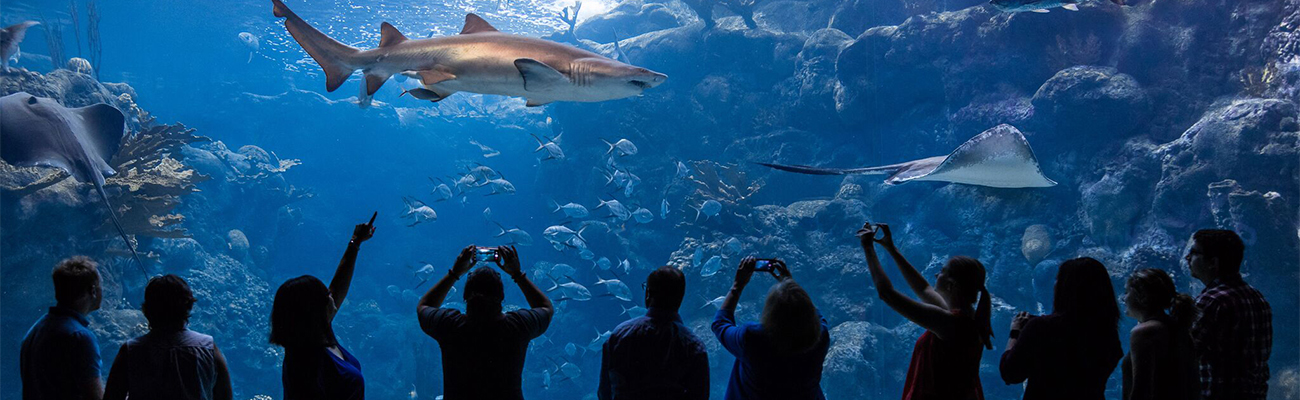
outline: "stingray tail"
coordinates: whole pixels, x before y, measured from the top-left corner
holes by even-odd
[[[891,174],[897,171],[901,165],[893,165],[874,167],[843,169],[815,167],[803,165],[788,165],[771,163],[755,162],[756,164],[779,170],[803,174],[816,175],[864,175]]]
[[[96,181],[95,186],[108,210],[112,221],[116,229],[130,251],[134,259],[142,272],[146,275],[149,273],[145,270],[144,264],[140,258],[134,246],[131,242],[122,226],[114,208],[110,202],[102,183]]]

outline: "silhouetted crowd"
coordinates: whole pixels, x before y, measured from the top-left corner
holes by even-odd
[[[1024,399],[1103,399],[1107,381],[1117,366],[1122,365],[1124,399],[1265,400],[1272,338],[1271,309],[1261,294],[1241,278],[1244,244],[1232,230],[1200,230],[1189,239],[1184,257],[1192,276],[1206,287],[1195,299],[1178,292],[1168,272],[1142,268],[1128,277],[1123,298],[1128,316],[1140,322],[1130,332],[1130,352],[1124,355],[1118,331],[1121,312],[1107,267],[1091,257],[1074,258],[1059,265],[1051,314],[1036,316],[1020,312],[1011,323],[998,371],[1007,384],[1025,383]],[[102,293],[96,262],[80,256],[63,260],[52,270],[56,304],[32,326],[20,348],[23,399],[231,399],[232,391],[226,360],[211,336],[186,329],[195,298],[186,281],[175,275],[156,276],[147,283],[141,308],[150,332],[123,343],[103,384],[99,346],[85,316],[101,307]],[[521,271],[518,251],[511,246],[489,250],[471,245],[460,252],[449,272],[421,297],[415,309],[421,329],[441,346],[445,399],[523,399],[521,379],[529,343],[547,330],[554,313],[552,300]],[[982,400],[980,361],[984,349],[992,349],[991,296],[985,285],[986,271],[979,259],[953,256],[930,282],[897,249],[888,225],[867,223],[857,233],[878,299],[925,331],[916,342],[901,395],[903,399]],[[741,261],[711,326],[716,339],[734,358],[725,399],[825,399],[819,381],[831,338],[827,322],[782,260],[747,257]],[[686,290],[685,274],[667,265],[651,272],[644,282],[646,313],[618,325],[603,344],[598,399],[709,399],[708,351],[677,314]],[[286,281],[276,291],[270,318],[270,342],[284,348],[282,379],[285,400],[364,399],[362,364],[336,340],[331,324],[348,293],[360,246],[374,235],[373,222],[357,225],[329,286],[309,274]],[[756,271],[772,275],[759,322],[737,322],[734,310]],[[501,274],[487,264],[495,264],[521,290],[530,308],[503,313],[504,286]],[[914,296],[896,290],[878,259],[877,246],[888,254]],[[443,306],[448,294],[462,277],[465,312]]]

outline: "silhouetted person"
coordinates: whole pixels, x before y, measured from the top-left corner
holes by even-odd
[[[1008,384],[1016,384],[1027,381],[1023,399],[1030,400],[1048,399],[1059,400],[1103,400],[1107,380],[1123,356],[1118,330],[1119,309],[1110,278],[1105,266],[1095,259],[1082,257],[1066,261],[1059,266],[1054,289],[1053,312],[1049,315],[1033,317],[1022,311],[1013,319],[1006,349],[1001,357],[1000,370],[1003,380]]]
[[[979,366],[984,346],[991,348],[989,321],[991,313],[991,297],[985,287],[986,272],[981,262],[973,258],[960,256],[949,259],[936,278],[936,286],[932,287],[895,247],[888,224],[867,224],[857,233],[868,263],[868,270],[881,300],[907,319],[926,329],[915,345],[903,392],[902,399],[969,400],[982,400],[983,394],[979,378]],[[914,300],[896,290],[882,268],[874,247],[875,242],[887,250],[912,290],[921,301]],[[876,240],[877,229],[883,236]],[[978,309],[973,305],[978,301]]]
[[[282,380],[285,400],[305,400],[338,399],[357,400],[364,399],[364,380],[359,361],[339,343],[332,329],[332,322],[348,293],[360,245],[373,236],[373,216],[370,223],[356,225],[344,254],[328,287],[318,279],[307,274],[285,282],[277,289],[271,312],[270,343],[284,347],[285,353],[282,368]]]
[[[22,343],[20,354],[20,372],[24,400],[65,399],[99,399],[104,395],[100,376],[101,360],[96,337],[88,327],[87,314],[100,308],[102,300],[101,279],[95,262],[85,256],[75,256],[62,261],[54,267],[52,275],[56,304],[32,326]]]
[[[709,369],[707,352],[703,344],[683,323],[678,312],[684,296],[686,283],[683,273],[677,268],[666,266],[651,272],[646,281],[645,291],[646,315],[629,320],[617,326],[604,344],[598,394],[599,400],[672,400],[676,399],[707,400],[709,392]]]
[[[1141,322],[1131,330],[1129,343],[1130,352],[1123,362],[1123,395],[1125,400],[1194,400],[1200,398],[1200,388],[1198,366],[1190,334],[1190,326],[1197,313],[1194,301],[1190,296],[1177,292],[1172,278],[1161,269],[1142,269],[1131,275],[1126,285],[1125,301],[1130,316]]]
[[[170,274],[149,279],[145,291],[142,311],[149,323],[150,331],[145,335],[129,340],[122,345],[113,363],[106,386],[104,400],[117,400],[129,398],[134,400],[228,400],[232,398],[231,385],[226,360],[210,336],[194,332],[186,328],[195,299],[189,285],[179,276]]]
[[[466,312],[440,307],[456,281],[476,264],[475,246],[470,245],[460,253],[450,272],[424,294],[417,307],[419,323],[424,332],[439,342],[442,353],[444,395],[446,400],[507,399],[523,399],[521,377],[529,342],[546,331],[553,315],[552,301],[521,272],[517,251],[512,247],[499,247],[496,263],[518,286],[531,308],[502,313],[504,290],[499,274],[489,267],[480,267],[469,274],[463,289]]]
[[[779,399],[783,400],[826,399],[820,387],[822,367],[829,348],[829,329],[806,291],[794,281],[784,263],[773,259],[771,274],[779,280],[767,293],[760,323],[736,324],[734,315],[740,296],[755,271],[757,260],[751,256],[741,260],[733,284],[715,317],[711,328],[718,340],[735,358],[724,399],[731,400]]]
[[[1202,397],[1207,400],[1231,399],[1236,400],[1266,399],[1270,373],[1268,363],[1272,342],[1271,308],[1260,292],[1245,282],[1240,275],[1240,268],[1244,255],[1244,245],[1237,233],[1226,230],[1202,230],[1195,233],[1189,241],[1185,257],[1192,275],[1206,286],[1195,302],[1201,315],[1192,325],[1191,332],[1199,357]]]

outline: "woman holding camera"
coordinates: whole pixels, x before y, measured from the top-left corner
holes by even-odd
[[[821,400],[825,398],[820,387],[822,367],[829,348],[829,329],[806,291],[794,281],[784,263],[779,260],[763,260],[747,257],[741,261],[732,286],[715,317],[711,328],[719,341],[736,358],[724,398],[728,400],[776,399],[791,400],[810,399]],[[761,317],[761,323],[735,324],[735,312],[740,296],[755,271],[770,272],[778,281],[768,291]]]
[[[936,399],[953,400],[979,400],[984,398],[979,378],[979,365],[983,347],[991,348],[991,298],[984,285],[986,272],[982,264],[974,258],[959,256],[950,258],[936,277],[936,283],[933,287],[905,258],[894,245],[889,225],[867,223],[857,233],[868,263],[868,269],[880,299],[904,317],[926,329],[915,345],[902,396],[904,400]],[[919,301],[911,299],[895,289],[882,267],[875,251],[874,244],[879,244],[888,252]]]

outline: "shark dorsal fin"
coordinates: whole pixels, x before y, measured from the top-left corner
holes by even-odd
[[[394,26],[384,21],[381,25],[381,40],[379,46],[380,48],[389,47],[408,40],[408,38],[401,33]]]
[[[474,13],[470,13],[466,15],[465,23],[460,34],[471,34],[485,32],[497,32],[498,30],[492,26],[486,21]]]

